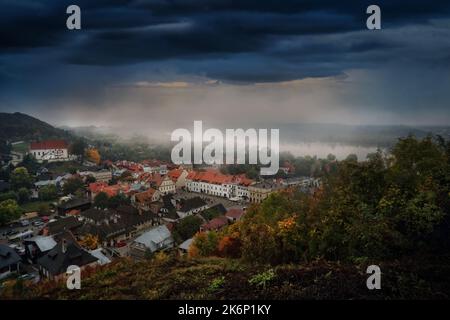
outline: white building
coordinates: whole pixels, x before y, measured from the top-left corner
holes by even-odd
[[[35,157],[37,161],[66,161],[70,160],[68,150],[68,146],[66,141],[60,140],[48,140],[46,141],[36,142],[32,142],[30,146],[30,153]]]
[[[229,198],[233,198],[237,197],[242,198],[249,198],[248,185],[254,182],[252,180],[241,177],[221,174],[221,173],[213,171],[206,171],[204,172],[190,172],[186,179],[186,187],[187,191],[201,193],[214,196]]]

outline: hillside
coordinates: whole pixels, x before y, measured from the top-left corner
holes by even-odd
[[[36,286],[17,287],[12,285],[0,292],[0,297],[5,298],[46,299],[181,299],[361,299],[448,299],[450,295],[450,258],[437,256],[384,263],[378,263],[382,270],[382,290],[368,290],[366,286],[367,275],[365,271],[368,264],[360,265],[326,262],[321,260],[306,264],[279,265],[275,267],[244,264],[238,260],[217,258],[195,259],[163,255],[159,255],[152,260],[141,262],[133,262],[127,259],[119,260],[108,266],[103,267],[82,277],[82,289],[70,291],[65,288],[65,283],[44,282]]]
[[[15,112],[17,113],[0,113],[0,140],[16,141],[20,140],[24,140],[28,141],[32,140],[53,139],[70,139],[71,134],[64,130],[56,128],[47,123],[25,114]]]

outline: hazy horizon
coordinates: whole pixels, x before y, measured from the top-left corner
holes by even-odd
[[[410,1],[406,7],[402,1],[378,1],[382,14],[382,30],[367,30],[366,25],[368,1],[349,3],[289,1],[278,2],[250,1],[241,3],[225,0],[205,5],[203,0],[183,1],[76,1],[82,12],[82,30],[67,30],[65,9],[71,2],[67,0],[52,2],[38,0],[17,2],[11,0],[0,13],[1,33],[4,38],[0,45],[0,111],[27,113],[58,126],[98,126],[134,128],[141,132],[166,132],[170,128],[185,127],[200,119],[212,127],[261,127],[269,123],[272,127],[290,123],[333,123],[357,125],[376,125],[441,126],[450,124],[450,18],[450,4],[446,1],[434,1],[424,10],[421,1]]]

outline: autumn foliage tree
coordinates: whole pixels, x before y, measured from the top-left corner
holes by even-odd
[[[204,233],[196,236],[195,247],[199,255],[216,254],[229,257],[239,257],[250,262],[272,263],[272,264],[309,261],[319,258],[334,260],[388,259],[422,251],[443,250],[450,247],[448,227],[450,220],[450,143],[445,141],[428,137],[420,140],[411,136],[399,140],[390,153],[385,154],[380,150],[368,156],[367,161],[359,162],[352,158],[334,163],[336,167],[322,177],[323,186],[312,195],[292,189],[270,195],[261,205],[250,207],[243,220],[219,234],[216,251],[211,246],[211,242]]]
[[[83,237],[83,239],[79,242],[81,246],[90,250],[94,250],[98,247],[99,243],[99,241],[98,236],[93,235],[91,234],[87,234],[87,235]]]
[[[193,242],[190,247],[189,252],[189,256],[193,257],[198,256],[208,256],[217,254],[217,249],[219,238],[217,232],[213,231],[208,232],[200,232],[195,235]]]
[[[93,162],[97,164],[100,164],[101,158],[99,153],[97,149],[93,148],[90,148],[86,150],[86,157],[88,160]]]

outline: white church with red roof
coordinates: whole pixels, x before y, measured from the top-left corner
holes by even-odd
[[[66,161],[70,160],[68,150],[68,145],[66,141],[62,140],[45,140],[47,141],[32,142],[30,145],[30,153],[35,157],[37,161]]]

